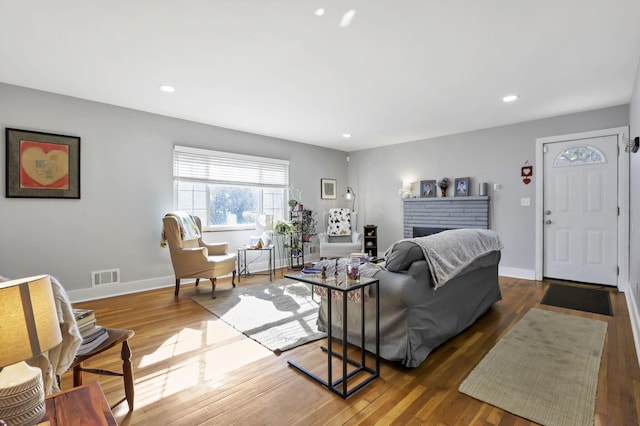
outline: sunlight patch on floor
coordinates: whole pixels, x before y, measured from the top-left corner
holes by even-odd
[[[144,376],[135,374],[135,406],[139,408],[154,403],[195,386],[205,383],[209,386],[215,388],[221,383],[229,381],[223,379],[226,374],[266,357],[273,356],[273,352],[247,337],[222,321],[216,320],[202,321],[202,329],[186,328],[165,340],[161,346],[151,353],[142,356],[136,368],[138,373],[145,368],[155,368],[153,372]]]
[[[205,352],[204,365],[204,380],[209,381],[226,373],[240,368],[260,359],[270,356],[274,356],[272,351],[269,350],[251,339],[246,338],[233,344],[217,349]]]
[[[138,368],[143,368],[168,359],[175,356],[198,350],[202,347],[202,340],[203,332],[199,330],[187,328],[182,330],[177,334],[170,337],[154,352],[143,356],[138,364]]]

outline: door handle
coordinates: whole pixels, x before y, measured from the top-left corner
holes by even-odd
[[[550,215],[551,213],[551,211],[550,210],[546,210],[545,213],[545,215]]]
[[[547,220],[546,222],[545,220],[545,224],[549,225],[550,224],[553,222],[551,220]]]

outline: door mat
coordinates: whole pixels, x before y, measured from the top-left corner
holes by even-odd
[[[611,316],[613,316],[612,308],[609,291],[564,285],[550,284],[545,294],[540,302],[542,304],[577,310]]]

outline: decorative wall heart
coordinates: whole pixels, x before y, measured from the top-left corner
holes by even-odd
[[[21,166],[26,175],[39,184],[46,187],[51,185],[69,174],[69,157],[68,153],[60,149],[51,150],[45,153],[43,149],[38,147],[29,147],[22,152],[21,159]]]

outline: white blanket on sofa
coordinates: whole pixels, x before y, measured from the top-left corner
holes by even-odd
[[[440,287],[458,274],[475,260],[493,251],[501,250],[503,246],[497,234],[491,230],[479,229],[454,229],[423,237],[418,237],[411,240],[421,247],[430,270],[433,284],[435,288]]]

